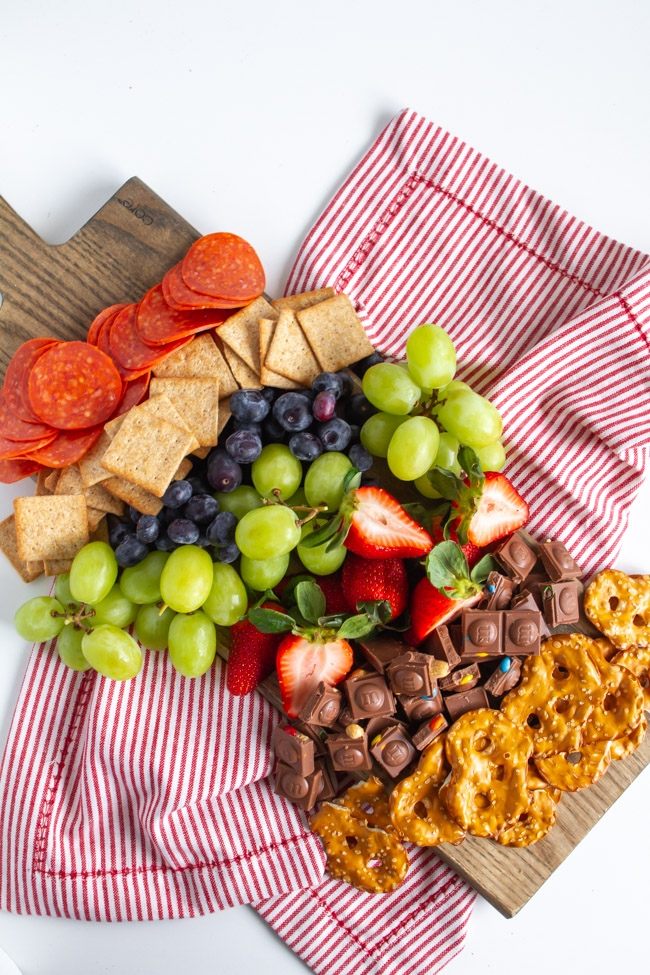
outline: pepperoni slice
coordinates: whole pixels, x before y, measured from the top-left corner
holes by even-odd
[[[4,391],[4,387],[0,387],[0,435],[8,440],[19,442],[39,440],[51,433],[55,435],[57,431],[47,425],[39,422],[29,423],[19,418],[7,405]]]
[[[22,344],[11,359],[6,372],[4,387],[6,402],[15,415],[26,422],[34,422],[38,420],[28,402],[23,402],[21,393],[24,377],[28,378],[35,363],[46,350],[57,344],[55,340],[49,339],[31,339]]]
[[[28,390],[31,406],[40,419],[61,430],[83,430],[103,423],[111,416],[122,394],[122,384],[119,373],[110,358],[97,348],[80,341],[71,341],[58,345],[47,351],[38,359],[31,372]]]
[[[224,322],[231,313],[231,309],[211,309],[203,311],[181,312],[172,310],[165,300],[161,285],[157,285],[146,294],[140,303],[137,314],[136,327],[142,341],[151,346],[160,346],[192,334],[204,331]]]
[[[57,430],[51,429],[51,434],[34,441],[12,441],[0,436],[0,460],[22,458],[32,454],[33,451],[47,446],[54,440],[58,433]]]
[[[162,284],[163,294],[165,299],[172,309],[182,311],[190,311],[198,309],[231,308],[240,308],[246,301],[233,301],[209,296],[193,291],[185,284],[181,272],[181,265],[179,264],[169,270],[163,279]]]
[[[26,459],[51,468],[64,468],[77,462],[94,444],[102,433],[103,425],[101,424],[90,429],[76,430],[61,430],[50,444],[38,450],[31,452]]]
[[[191,341],[193,337],[192,332],[173,343],[153,348],[142,341],[137,332],[137,320],[138,306],[132,305],[119,312],[110,329],[110,346],[112,356],[123,378],[136,378],[135,375],[126,375],[124,371],[138,374],[149,369],[158,363],[170,353]]]
[[[111,312],[111,315],[104,320],[100,326],[97,337],[96,347],[106,354],[110,358],[112,358],[110,347],[110,330],[115,319],[122,309]]]
[[[147,394],[150,380],[150,371],[148,371],[137,378],[125,384],[123,395],[115,410],[111,419],[113,419],[124,414],[132,407],[140,404]]]
[[[10,484],[18,481],[38,472],[43,468],[42,464],[31,459],[13,459],[0,461],[0,483]]]
[[[265,275],[260,259],[251,245],[241,237],[230,233],[215,233],[202,237],[191,246],[181,264],[182,277],[188,288],[201,293],[225,299],[249,301],[263,293],[265,282]]]
[[[98,314],[93,321],[89,329],[86,342],[97,347],[97,337],[102,326],[107,319],[115,315],[126,306],[125,302],[109,306]]]

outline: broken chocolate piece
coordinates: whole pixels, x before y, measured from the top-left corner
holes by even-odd
[[[325,730],[319,727],[312,726],[303,721],[293,721],[293,727],[298,731],[309,738],[314,742],[315,754],[317,757],[327,755],[327,750],[325,746],[326,734]]]
[[[462,622],[463,626],[463,639],[461,659],[464,663],[500,654],[502,650],[502,613],[498,611],[478,610],[463,610]]]
[[[568,582],[548,583],[541,589],[544,610],[544,617],[551,628],[563,624],[570,624],[578,622],[580,614],[577,582],[573,580]]]
[[[340,771],[358,771],[371,769],[372,763],[368,747],[368,740],[366,734],[358,738],[351,738],[345,733],[328,736],[327,746],[334,769]]]
[[[541,594],[536,586],[536,591],[525,589],[513,597],[510,609],[515,610],[522,611],[541,612],[543,607]],[[547,637],[551,634],[542,615],[540,622],[540,634],[543,639]],[[548,580],[544,579],[544,584],[547,584]]]
[[[444,731],[450,726],[443,714],[441,714],[431,719],[427,719],[418,729],[413,736],[412,740],[414,745],[418,750],[422,751]]]
[[[495,697],[501,697],[516,686],[520,680],[522,663],[517,658],[505,656],[499,663],[484,685],[487,692]]]
[[[316,770],[321,772],[322,776],[322,784],[317,796],[317,801],[320,802],[328,800],[335,797],[338,790],[338,782],[334,771],[324,759],[316,759]]]
[[[525,542],[519,534],[515,533],[510,536],[497,548],[493,554],[496,560],[502,567],[510,578],[519,584],[525,580],[532,571],[537,561],[537,554]]]
[[[520,656],[539,655],[541,643],[541,633],[542,615],[539,610],[523,610],[518,607],[504,612],[503,625],[503,641],[504,653],[513,656]]]
[[[583,574],[581,568],[561,541],[553,540],[548,540],[539,546],[539,555],[547,574],[552,582],[562,582],[577,579]]]
[[[387,668],[388,675],[393,691],[397,694],[404,694],[408,696],[428,696],[432,694],[433,681],[439,674],[439,670],[443,667],[448,673],[448,665],[443,661],[439,661],[430,655],[414,651],[409,651],[394,660]]]
[[[430,654],[437,660],[448,664],[450,671],[460,663],[460,656],[455,648],[449,628],[443,624],[439,624],[424,641],[419,648],[419,652]]]
[[[445,700],[446,707],[452,722],[458,719],[461,715],[473,710],[489,707],[487,695],[483,686],[475,686],[469,690],[449,695]]]
[[[421,722],[442,712],[443,708],[443,704],[442,695],[437,687],[433,687],[430,696],[400,696],[399,701],[405,712],[409,722]]]
[[[515,583],[513,579],[507,577],[496,571],[491,571],[488,576],[485,588],[486,595],[480,608],[488,610],[502,610],[507,608],[510,604],[515,588]]]
[[[315,745],[311,738],[292,727],[287,725],[277,725],[274,731],[273,743],[274,752],[278,760],[303,776],[311,774],[314,770]]]
[[[315,804],[319,794],[323,788],[323,776],[321,770],[315,770],[308,775],[303,775],[286,765],[278,763],[276,771],[275,786],[275,793],[279,796],[289,800],[304,810],[311,809]]]
[[[454,693],[469,689],[477,684],[481,677],[479,669],[477,664],[472,664],[463,668],[454,671],[439,682],[440,690],[446,693]]]
[[[343,705],[343,696],[341,692],[321,681],[300,712],[300,719],[312,725],[324,727],[332,727],[336,722]]]
[[[397,725],[382,732],[371,741],[371,754],[380,765],[394,778],[416,757],[416,751],[409,736],[401,726]]]
[[[344,686],[349,702],[350,710],[354,721],[385,715],[393,715],[395,711],[395,702],[392,694],[384,678],[378,674],[372,674],[346,680]]]
[[[356,640],[366,659],[379,673],[383,675],[387,666],[396,658],[411,650],[409,645],[393,636],[383,634],[375,637],[364,637]]]

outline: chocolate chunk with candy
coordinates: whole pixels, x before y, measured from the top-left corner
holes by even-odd
[[[336,724],[336,727],[343,730],[355,721],[350,708],[346,703],[340,711]]]
[[[449,635],[454,649],[459,658],[458,662],[460,662],[460,655],[462,651],[462,644],[463,640],[462,631],[462,622],[451,624],[448,628]],[[453,669],[453,666],[457,666],[457,664],[452,666],[450,664],[450,669]]]
[[[374,758],[388,773],[393,778],[397,777],[416,756],[416,751],[409,736],[401,726],[398,725],[387,729],[371,740],[371,753]]]
[[[398,726],[406,728],[406,725],[393,716],[384,716],[370,719],[365,726],[365,732],[370,743],[376,735],[388,728]]]
[[[326,733],[324,729],[312,726],[310,724],[295,720],[293,724],[294,729],[307,737],[314,742],[315,757],[323,756],[327,754],[327,750],[325,745]]]
[[[444,715],[441,714],[433,718],[428,719],[421,725],[415,733],[412,738],[413,743],[418,750],[422,751],[429,745],[444,731],[449,727],[449,725]]]
[[[346,732],[328,736],[327,745],[334,770],[353,772],[371,769],[372,763],[368,747],[367,736],[359,726],[352,724],[347,727]],[[359,737],[351,737],[349,733],[352,729],[361,731]]]
[[[437,687],[433,687],[431,695],[415,697],[401,696],[399,700],[405,712],[409,722],[421,722],[442,712],[443,708],[443,704],[442,695]]]
[[[541,591],[543,602],[544,618],[552,628],[562,624],[571,624],[579,621],[579,603],[577,583],[575,580],[561,583],[549,583],[544,586]]]
[[[452,672],[446,677],[440,680],[439,684],[440,690],[446,693],[454,693],[469,689],[477,684],[481,677],[479,669],[477,664],[473,664]]]
[[[314,770],[315,747],[312,739],[289,725],[279,725],[274,729],[273,743],[274,751],[278,760],[303,776],[311,774]]]
[[[377,674],[364,675],[347,679],[344,684],[352,716],[355,721],[386,715],[393,715],[395,711],[395,702],[392,694],[384,678]]]
[[[502,652],[502,613],[498,611],[479,610],[467,609],[462,613],[463,639],[461,658],[462,662],[473,662],[480,659],[498,655]]]
[[[491,571],[488,576],[485,588],[486,594],[481,608],[488,610],[502,610],[509,607],[515,588],[515,583],[513,579],[507,577],[496,571]]]
[[[552,582],[563,582],[578,579],[582,574],[582,570],[562,542],[554,540],[548,540],[540,545],[539,554],[546,573]]]
[[[430,655],[413,651],[409,651],[393,661],[386,670],[393,690],[397,694],[403,694],[409,696],[427,696],[431,695],[435,679],[440,676],[445,676],[449,671],[449,665],[443,661],[439,661]]]
[[[375,669],[378,673],[383,675],[387,666],[396,658],[411,650],[409,645],[393,636],[384,634],[374,637],[364,637],[356,640],[366,659]]]
[[[469,690],[450,695],[445,700],[446,707],[452,722],[457,720],[461,715],[473,710],[489,707],[488,699],[484,687],[480,686],[476,686]]]
[[[537,612],[541,613],[542,607],[542,599],[538,589],[535,593],[529,589],[525,589],[513,597],[511,604],[511,610]],[[544,620],[543,616],[540,617],[540,634],[542,638],[550,637],[550,632]],[[543,581],[547,583],[548,579]]]
[[[537,555],[525,542],[519,534],[514,533],[505,540],[493,553],[496,560],[510,578],[518,584],[524,581],[531,573],[537,561]]]
[[[494,697],[501,697],[516,686],[520,680],[522,664],[517,658],[506,656],[499,663],[484,685],[486,691]]]
[[[321,770],[315,770],[308,775],[302,775],[294,769],[280,762],[277,766],[275,782],[275,794],[289,800],[304,810],[311,809],[315,804],[319,794],[323,788],[323,776]]]
[[[542,617],[539,610],[532,611],[516,609],[505,611],[503,625],[503,645],[505,653],[512,656],[520,656],[539,655],[541,643],[541,627]]]
[[[342,693],[324,682],[320,682],[314,692],[305,704],[300,713],[300,719],[312,725],[324,727],[332,727],[336,722],[343,705],[343,697]]]
[[[450,628],[443,624],[439,624],[431,633],[419,647],[419,652],[430,654],[437,660],[448,664],[450,671],[460,663],[460,657],[455,647],[450,632]]]

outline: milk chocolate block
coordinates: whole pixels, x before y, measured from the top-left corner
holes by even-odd
[[[442,712],[443,708],[443,702],[442,695],[437,687],[433,687],[431,695],[418,697],[400,696],[399,702],[403,707],[409,722],[421,722]]]
[[[452,722],[468,711],[489,707],[488,699],[484,687],[480,686],[476,686],[467,691],[463,691],[446,697],[445,702],[447,710]]]
[[[328,736],[327,745],[334,770],[351,772],[371,769],[372,763],[368,747],[367,735],[364,733],[361,737],[351,738],[345,733]]]
[[[553,582],[562,582],[577,579],[582,575],[582,570],[562,542],[554,540],[548,540],[540,545],[539,554],[546,573]]]
[[[486,583],[485,590],[486,595],[480,607],[489,610],[502,610],[509,607],[515,588],[515,584],[514,580],[495,571],[489,573]]]
[[[470,689],[476,685],[480,679],[481,675],[477,664],[473,664],[454,671],[446,677],[440,680],[439,685],[440,690],[446,693],[455,693]]]
[[[357,643],[360,647],[366,659],[379,673],[383,675],[387,666],[396,658],[409,651],[412,647],[395,637],[385,634],[374,637],[365,637],[358,639]]]
[[[327,754],[327,750],[325,745],[326,737],[325,729],[305,723],[297,720],[293,722],[294,729],[307,737],[314,742],[315,757],[323,756]]]
[[[314,772],[315,745],[312,739],[289,725],[277,725],[274,731],[273,742],[274,751],[278,760],[304,777]]]
[[[388,728],[398,726],[403,727],[406,731],[406,725],[396,717],[392,716],[383,716],[368,720],[364,730],[370,743],[379,734]]]
[[[536,586],[536,591],[524,589],[513,597],[510,608],[512,610],[536,612],[541,612],[543,607],[541,594]],[[543,639],[551,634],[542,616],[540,623],[540,633]],[[546,584],[549,580],[544,580]]]
[[[419,648],[419,652],[430,654],[437,660],[448,664],[451,671],[460,663],[460,657],[453,643],[449,628],[441,623],[424,641]]]
[[[336,724],[336,727],[343,730],[355,721],[350,708],[346,703],[340,711]]]
[[[449,725],[444,715],[441,714],[433,718],[428,719],[420,726],[413,736],[412,740],[414,745],[418,750],[422,751],[444,731],[449,727]]]
[[[314,692],[308,700],[300,713],[300,719],[312,725],[324,727],[332,727],[336,722],[343,705],[343,696],[341,692],[321,681]]]
[[[522,664],[517,658],[505,656],[499,663],[484,685],[486,691],[495,697],[501,697],[516,686],[520,680]]]
[[[385,715],[393,715],[395,711],[395,702],[392,694],[384,678],[378,674],[371,674],[363,677],[349,679],[344,682],[345,689],[354,721]]]
[[[323,776],[321,770],[314,770],[310,775],[303,775],[281,762],[277,765],[275,781],[275,794],[289,800],[304,810],[311,809],[315,804],[319,795],[323,788]]]
[[[550,581],[539,560],[534,570],[525,581],[518,585],[516,591],[517,595],[526,591],[530,592],[538,603],[538,608],[541,608],[541,602],[540,587],[546,584]]]
[[[539,655],[541,642],[541,630],[542,616],[539,610],[532,611],[518,609],[505,610],[503,626],[503,639],[504,653],[513,656],[520,656]]]
[[[526,543],[519,534],[514,533],[505,540],[493,553],[496,560],[502,567],[510,578],[518,584],[524,581],[532,571],[537,561],[537,555]]]
[[[502,612],[496,611],[465,609],[462,616],[463,632],[463,640],[461,658],[463,662],[467,662],[500,654],[502,650]]]
[[[544,611],[544,616],[547,622],[551,627],[578,622],[580,614],[577,583],[575,580],[561,583],[549,583],[541,589]]]
[[[438,661],[430,655],[414,651],[409,651],[394,660],[387,668],[387,673],[394,693],[412,696],[431,695],[433,684],[434,665],[446,664]]]
[[[316,771],[320,771],[322,775],[322,786],[317,795],[317,802],[325,801],[335,797],[338,790],[338,782],[334,771],[329,767],[328,762],[321,758],[316,760]]]
[[[371,753],[375,760],[395,779],[403,770],[416,756],[416,751],[408,734],[399,726],[394,726],[381,733],[372,740],[371,747]]]

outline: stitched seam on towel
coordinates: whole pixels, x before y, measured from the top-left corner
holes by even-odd
[[[617,291],[614,296],[618,299],[625,311],[628,317],[639,333],[649,352],[650,352],[650,341],[649,339],[626,299]]]
[[[414,171],[400,190],[390,205],[384,212],[372,230],[365,238],[336,280],[335,289],[338,292],[344,291],[348,282],[353,275],[363,264],[373,248],[415,190],[420,185],[424,185],[457,204],[500,235],[559,275],[583,288],[595,297],[605,297],[604,293],[580,277],[540,254],[509,231],[507,231],[492,219],[484,215],[471,205],[439,183],[435,182]]]

